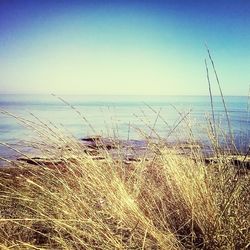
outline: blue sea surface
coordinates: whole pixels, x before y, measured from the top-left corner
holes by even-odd
[[[179,140],[187,140],[190,135],[190,128],[192,128],[192,134],[199,140],[208,141],[208,119],[211,119],[211,108],[209,96],[91,96],[71,95],[60,96],[64,101],[52,95],[0,95],[0,110],[28,120],[37,121],[34,115],[44,122],[48,123],[52,123],[63,130],[69,131],[77,138],[81,138],[92,135],[101,135],[105,137],[113,137],[121,139],[130,139],[145,140],[145,134],[152,137],[160,136],[170,141]],[[238,148],[244,148],[249,144],[250,134],[250,117],[247,96],[226,96],[225,99],[236,144]],[[0,142],[14,144],[33,137],[32,131],[25,126],[20,124],[19,120],[5,113],[0,113]],[[213,100],[216,124],[227,134],[228,130],[227,122],[224,107],[220,96],[214,96]],[[8,157],[12,152],[4,146],[0,146],[0,156]]]

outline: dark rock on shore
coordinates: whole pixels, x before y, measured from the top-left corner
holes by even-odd
[[[82,146],[82,151],[88,155],[94,160],[102,160],[106,159],[105,153],[104,155],[102,150],[107,150],[109,155],[115,160],[123,161],[126,164],[131,164],[134,162],[147,161],[154,158],[157,153],[160,153],[159,148],[159,144],[156,142],[151,143],[149,147],[149,141],[137,140],[116,140],[109,138],[104,138],[100,136],[93,136],[80,139]],[[213,156],[209,158],[204,151],[205,149],[203,145],[194,142],[190,143],[186,142],[180,143],[182,142],[169,144],[161,140],[160,145],[167,148],[175,150],[177,154],[181,155],[185,155],[189,157],[194,158],[194,154],[193,153],[198,151],[202,153],[205,164],[219,163],[221,161],[230,163],[230,164],[241,168],[250,169],[250,157],[245,157],[242,155],[233,155],[225,154],[225,156],[221,156],[218,158]],[[69,159],[54,159],[39,157],[32,157],[28,158],[18,158],[17,160],[33,165],[37,166],[53,168],[67,168],[67,162],[73,162]],[[68,148],[71,150],[70,146],[65,146]]]
[[[25,158],[22,157],[17,159],[18,161],[22,161],[30,164],[37,165],[46,165],[50,164],[57,165],[63,164],[63,161],[59,160],[55,160],[44,158],[39,157]]]
[[[244,169],[244,168],[250,170],[250,158],[249,156],[239,155],[226,155],[223,160],[224,161],[229,163],[234,166]],[[214,157],[208,157],[210,158],[205,158],[204,161],[207,164],[219,163],[221,160],[220,158]]]
[[[45,167],[53,169],[59,169],[64,170],[66,169],[66,165],[64,160],[62,160],[58,159],[58,160],[46,158],[38,157],[34,157],[28,158],[20,157],[22,158],[17,158],[17,161],[19,161],[27,163],[31,165]]]
[[[90,137],[82,138],[81,140],[84,144],[86,146],[95,149],[100,148],[104,148],[108,150],[115,149],[117,149],[117,143],[119,143],[119,141],[115,142],[114,140],[108,138],[104,138],[100,136],[92,136]]]

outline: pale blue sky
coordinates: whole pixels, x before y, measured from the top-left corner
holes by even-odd
[[[18,1],[0,1],[0,93],[45,93],[68,94],[89,94],[178,95],[208,95],[204,60],[207,56],[204,44],[207,43],[211,50],[225,95],[247,95],[250,79],[250,2],[225,0],[215,1],[125,1]],[[218,89],[211,72],[212,85],[214,93],[218,95]]]

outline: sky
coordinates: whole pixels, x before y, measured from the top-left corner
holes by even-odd
[[[122,95],[208,95],[208,87],[204,60],[207,56],[205,44],[209,47],[211,52],[222,87],[224,95],[247,95],[250,81],[250,0],[221,0],[199,1],[190,0],[140,1],[98,1],[32,0],[0,0],[0,93],[45,94]],[[212,90],[215,95],[219,93],[210,63],[209,69],[212,86]]]

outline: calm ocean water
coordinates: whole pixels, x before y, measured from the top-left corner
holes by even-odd
[[[51,122],[61,128],[69,131],[78,138],[96,134],[124,139],[128,138],[142,140],[143,139],[142,131],[153,137],[157,135],[148,128],[153,126],[155,130],[161,137],[171,140],[179,139],[184,140],[188,138],[189,134],[188,126],[193,127],[193,132],[198,139],[206,141],[207,135],[207,122],[206,117],[211,117],[211,113],[210,100],[208,96],[79,96],[60,96],[65,100],[76,108],[88,121],[93,126],[94,132],[90,127],[74,110],[54,96],[48,95],[0,95],[0,107],[1,109],[30,120],[36,120],[30,113],[32,113],[47,123]],[[236,141],[238,147],[246,146],[250,138],[250,118],[248,110],[248,100],[247,96],[236,97],[230,96],[225,97],[230,117],[231,123]],[[32,131],[19,124],[17,120],[4,114],[0,114],[0,142],[6,142],[14,144],[33,137]],[[227,125],[223,105],[220,97],[214,97],[215,120],[226,133]],[[0,146],[0,156],[8,157],[11,153],[6,147]],[[175,132],[169,136],[169,131],[176,127]]]

